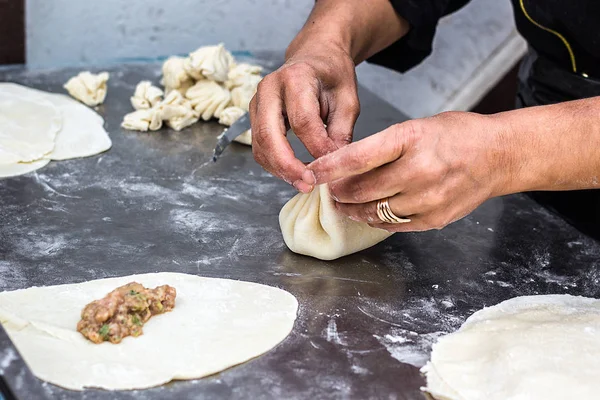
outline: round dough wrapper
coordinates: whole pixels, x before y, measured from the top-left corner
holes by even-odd
[[[225,279],[206,278],[185,274],[163,272],[96,280],[82,283],[33,288],[0,293],[0,321],[33,372],[38,378],[68,389],[79,390],[92,387],[113,390],[141,389],[163,384],[173,380],[195,379],[213,374],[258,356],[272,349],[289,335],[295,321],[298,305],[294,296],[284,290],[259,284]],[[176,307],[170,312],[152,317],[143,327],[143,335],[136,338],[126,336],[120,344],[103,343],[94,345],[75,330],[83,307],[92,301],[101,298],[114,289],[133,280],[151,288],[167,283],[177,289]]]
[[[55,138],[61,128],[62,120],[59,110],[50,102],[38,96],[21,93],[17,94],[4,91],[0,86],[0,165],[12,164],[35,161],[41,159],[52,151],[55,145]]]
[[[600,381],[597,376],[600,369],[600,300],[566,295],[541,295],[517,297],[477,312],[470,317],[457,332],[443,337],[434,345],[430,361],[422,370],[427,376],[427,386],[423,389],[439,400],[521,400],[555,400],[596,398],[600,392]]]
[[[110,149],[112,143],[107,132],[103,128],[104,122],[103,118],[91,109],[65,95],[46,92],[12,83],[0,83],[0,94],[5,94],[49,101],[56,106],[62,116],[62,125],[55,138],[54,149],[44,157],[53,160],[62,160],[92,156]]]
[[[29,173],[34,171],[47,165],[51,160],[45,159],[40,160],[29,163],[2,164],[0,164],[0,178],[12,177]]]
[[[332,260],[369,248],[391,236],[389,232],[379,229],[370,227],[368,224],[354,221],[337,211],[326,185],[321,185],[308,194],[299,193],[285,204],[279,215],[279,221],[285,243],[291,251],[324,260]]]

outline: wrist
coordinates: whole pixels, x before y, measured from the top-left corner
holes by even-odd
[[[517,129],[512,122],[510,112],[489,115],[491,123],[494,138],[493,145],[490,149],[491,167],[491,173],[494,177],[491,179],[492,185],[491,197],[495,197],[507,195],[524,191],[523,186],[525,183],[524,170],[523,168],[526,164],[524,151]]]

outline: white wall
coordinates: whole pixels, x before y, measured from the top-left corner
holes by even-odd
[[[151,58],[186,53],[202,45],[224,42],[229,50],[284,50],[304,22],[315,0],[27,0],[27,62],[30,67],[55,67],[138,58]],[[464,9],[442,20],[434,45],[434,53],[425,63],[404,75],[369,65],[361,65],[358,69],[359,81],[396,107],[412,117],[422,117],[449,109],[467,109],[476,103],[487,90],[495,84],[523,53],[525,45],[515,31],[510,0],[474,0]]]
[[[155,57],[188,52],[202,45],[224,42],[227,48],[232,50],[261,49],[284,49],[304,22],[315,0],[59,0],[28,0],[26,13],[27,23],[27,63],[34,67],[42,67],[92,63],[96,61],[141,57]]]

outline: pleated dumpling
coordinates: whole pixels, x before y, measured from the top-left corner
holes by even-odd
[[[205,122],[213,118],[219,118],[223,110],[229,106],[231,99],[231,95],[228,89],[212,81],[204,80],[198,82],[186,91],[186,96],[190,101],[192,106]]]
[[[217,82],[227,82],[230,66],[234,64],[234,59],[230,52],[226,50],[223,44],[213,46],[208,46],[202,47],[191,53],[184,63],[185,70],[190,76],[196,80],[208,79]]]
[[[317,186],[310,194],[298,194],[286,203],[279,214],[279,221],[285,243],[291,251],[324,260],[332,260],[369,248],[391,236],[389,232],[371,227],[365,223],[353,221],[346,216],[338,212],[330,195],[327,185]]]

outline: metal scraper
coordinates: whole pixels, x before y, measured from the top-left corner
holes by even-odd
[[[250,120],[249,115],[250,114],[246,113],[235,122],[226,130],[218,137],[218,141],[213,153],[213,160],[215,163],[226,148],[233,140],[246,131],[250,128]]]

